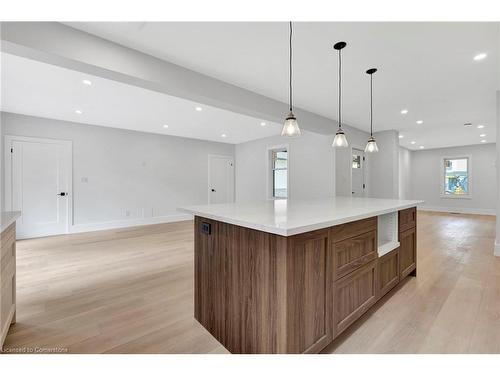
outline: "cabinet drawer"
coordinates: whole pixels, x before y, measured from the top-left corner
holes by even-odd
[[[367,263],[377,258],[377,238],[376,231],[374,230],[339,242],[333,243],[334,267],[335,280],[341,278]]]
[[[330,228],[330,237],[332,242],[334,243],[342,241],[346,239],[351,238],[364,233],[372,231],[376,231],[377,227],[377,216],[369,218],[335,226]]]
[[[336,337],[354,322],[376,302],[376,261],[373,261],[335,282],[334,305],[334,333]]]
[[[402,232],[415,227],[416,225],[416,207],[411,208],[399,211],[398,219],[399,225],[399,232]]]
[[[412,228],[400,233],[400,272],[400,279],[402,279],[416,269],[416,228]]]
[[[378,259],[378,294],[377,298],[380,298],[390,291],[393,287],[397,285],[399,281],[399,248],[398,248],[386,254]]]

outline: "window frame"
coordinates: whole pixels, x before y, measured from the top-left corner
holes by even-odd
[[[471,155],[460,155],[458,156],[445,156],[441,157],[440,185],[441,194],[441,198],[450,199],[472,199],[472,185],[473,181],[472,174],[472,160]],[[445,182],[446,173],[445,160],[455,160],[457,159],[467,159],[468,186],[468,193],[466,194],[459,195],[445,194],[444,182]]]
[[[270,200],[281,200],[290,198],[290,184],[289,180],[290,174],[290,151],[288,143],[283,145],[279,145],[268,147],[266,152],[267,166],[267,198]],[[286,185],[287,193],[287,197],[278,197],[274,196],[274,170],[275,172],[274,163],[274,154],[281,151],[287,151],[287,169],[286,167],[287,175],[287,187]],[[284,168],[280,168],[277,170],[285,170]]]

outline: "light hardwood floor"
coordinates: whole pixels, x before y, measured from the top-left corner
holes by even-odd
[[[192,221],[134,228],[21,241],[18,242],[18,299],[17,324],[12,326],[5,344],[7,350],[22,348],[66,349],[71,353],[228,353],[225,349],[193,319],[193,234]],[[493,256],[495,218],[491,216],[461,215],[419,212],[418,223],[418,278],[410,278],[371,309],[367,314],[323,352],[349,353],[500,353],[500,259]]]

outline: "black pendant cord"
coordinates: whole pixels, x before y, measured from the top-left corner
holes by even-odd
[[[338,105],[339,129],[341,129],[341,122],[342,124],[341,115],[341,104],[342,90],[341,92],[342,84],[342,73],[341,69],[342,69],[341,49],[339,49],[339,94]]]
[[[373,74],[370,74],[370,136],[373,137]]]
[[[289,24],[290,28],[289,45],[289,96],[290,112],[292,112],[292,23],[290,20]]]

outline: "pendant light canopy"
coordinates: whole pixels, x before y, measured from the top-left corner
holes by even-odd
[[[370,153],[375,153],[379,151],[374,137],[373,136],[373,74],[378,70],[374,68],[369,69],[365,72],[370,75],[370,137],[365,148],[365,152]]]
[[[292,98],[292,23],[290,20],[289,24],[290,28],[289,41],[289,112],[284,122],[281,134],[282,136],[293,137],[297,137],[301,134],[299,126],[296,118],[293,113]]]
[[[345,134],[341,126],[342,124],[341,109],[342,90],[341,92],[342,86],[342,62],[341,53],[342,49],[346,47],[346,42],[339,42],[334,45],[334,49],[338,51],[339,63],[339,74],[338,81],[339,85],[338,100],[338,120],[339,126],[332,144],[333,147],[340,148],[348,148],[348,143]]]

